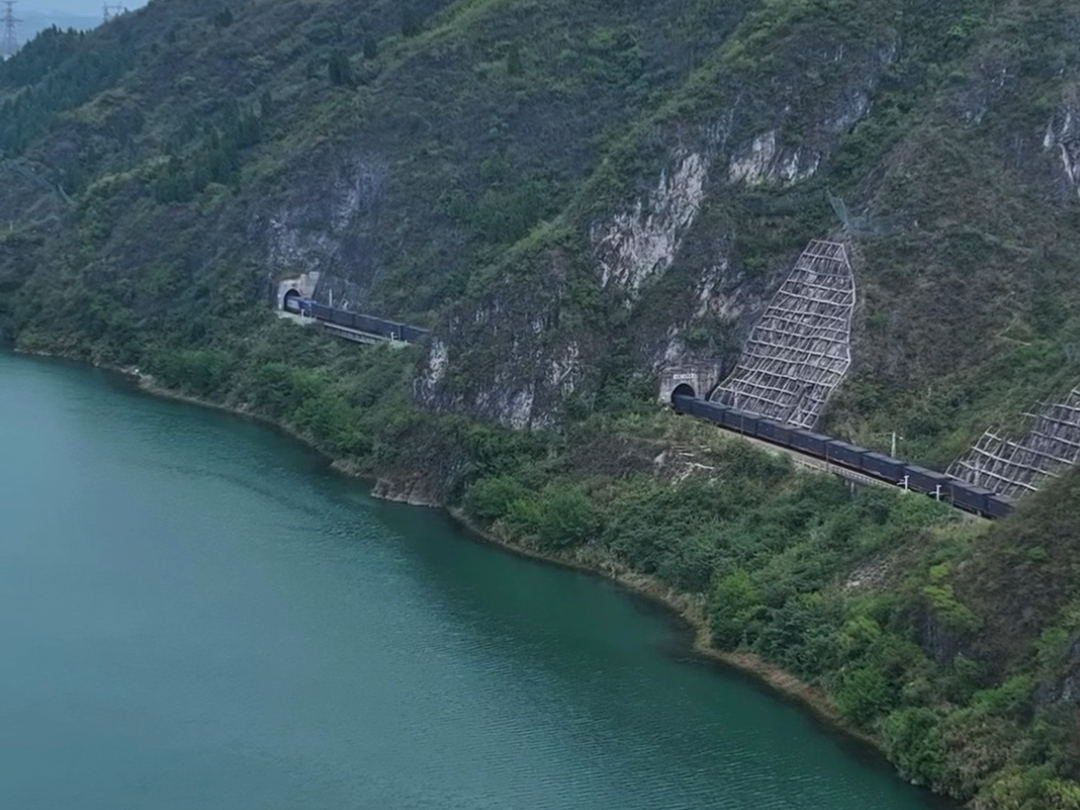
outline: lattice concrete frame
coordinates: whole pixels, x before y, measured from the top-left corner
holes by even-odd
[[[970,450],[949,467],[948,474],[991,490],[1004,497],[1012,499],[1037,490],[1049,478],[1058,477],[1062,470],[1080,461],[1080,389],[1074,388],[1062,403],[1042,403],[1037,413],[1024,414],[1032,423],[1032,427],[1023,437],[1014,440],[1000,435],[992,430],[987,430]]]
[[[854,275],[844,244],[813,239],[802,253],[747,340],[736,368],[714,393],[712,399],[803,428],[813,427],[831,394],[844,378],[850,366],[851,323],[856,300]]]

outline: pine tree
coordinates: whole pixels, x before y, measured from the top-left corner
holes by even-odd
[[[520,76],[524,73],[524,69],[519,44],[515,43],[511,45],[507,55],[507,72],[509,76]]]
[[[351,87],[355,84],[350,61],[347,55],[342,50],[336,50],[331,53],[328,64],[328,73],[331,84],[338,86],[346,86]]]

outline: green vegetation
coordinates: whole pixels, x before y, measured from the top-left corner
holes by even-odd
[[[159,386],[275,420],[389,489],[456,507],[498,538],[606,570],[633,571],[685,594],[707,619],[717,648],[754,653],[824,690],[846,722],[877,738],[904,777],[991,810],[1080,808],[1080,591],[1080,474],[1067,474],[1000,524],[963,520],[926,498],[846,487],[656,408],[656,371],[664,362],[708,359],[729,368],[753,319],[807,240],[841,233],[825,192],[830,188],[868,228],[852,238],[860,298],[852,374],[830,403],[823,428],[883,449],[896,431],[902,456],[943,467],[991,423],[1014,427],[1019,413],[1080,380],[1080,207],[1075,180],[1080,99],[1080,8],[1064,0],[783,0],[551,0],[457,0],[220,4],[202,10],[181,0],[153,4],[87,35],[48,30],[0,67],[0,342],[142,370]],[[272,317],[268,307],[280,279],[313,269],[355,308],[431,325],[448,350],[439,376],[425,349],[357,349]],[[776,145],[756,184],[731,179],[754,143]],[[640,272],[640,287],[601,280],[601,262]],[[702,192],[675,230],[678,182]],[[615,223],[634,238],[602,244]],[[532,421],[533,431],[495,426]]]

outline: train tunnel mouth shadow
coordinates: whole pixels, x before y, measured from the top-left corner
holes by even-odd
[[[291,312],[300,312],[299,301],[302,297],[299,291],[293,288],[286,292],[282,300],[282,309]]]
[[[696,397],[696,393],[690,385],[686,383],[681,383],[675,387],[671,395],[671,404],[674,406],[678,397],[688,397],[692,398]]]

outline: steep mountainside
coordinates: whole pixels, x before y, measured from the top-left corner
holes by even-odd
[[[357,470],[414,499],[459,505],[496,534],[595,565],[644,572],[693,596],[720,646],[750,650],[821,686],[847,720],[878,737],[905,775],[987,808],[1080,807],[1079,708],[1080,578],[1070,565],[1080,520],[1075,474],[1061,478],[992,530],[879,492],[850,496],[656,411],[660,370],[695,365],[718,379],[735,367],[745,340],[811,240],[843,242],[856,282],[848,369],[818,427],[882,450],[898,434],[900,455],[944,469],[991,424],[1018,430],[1020,415],[1080,382],[1080,5],[1064,0],[415,0],[411,1],[158,0],[85,35],[46,31],[0,69],[0,342],[150,371],[158,384],[283,421]],[[274,318],[269,308],[280,279],[319,270],[318,299],[431,327],[430,344],[398,353],[338,346]]]

